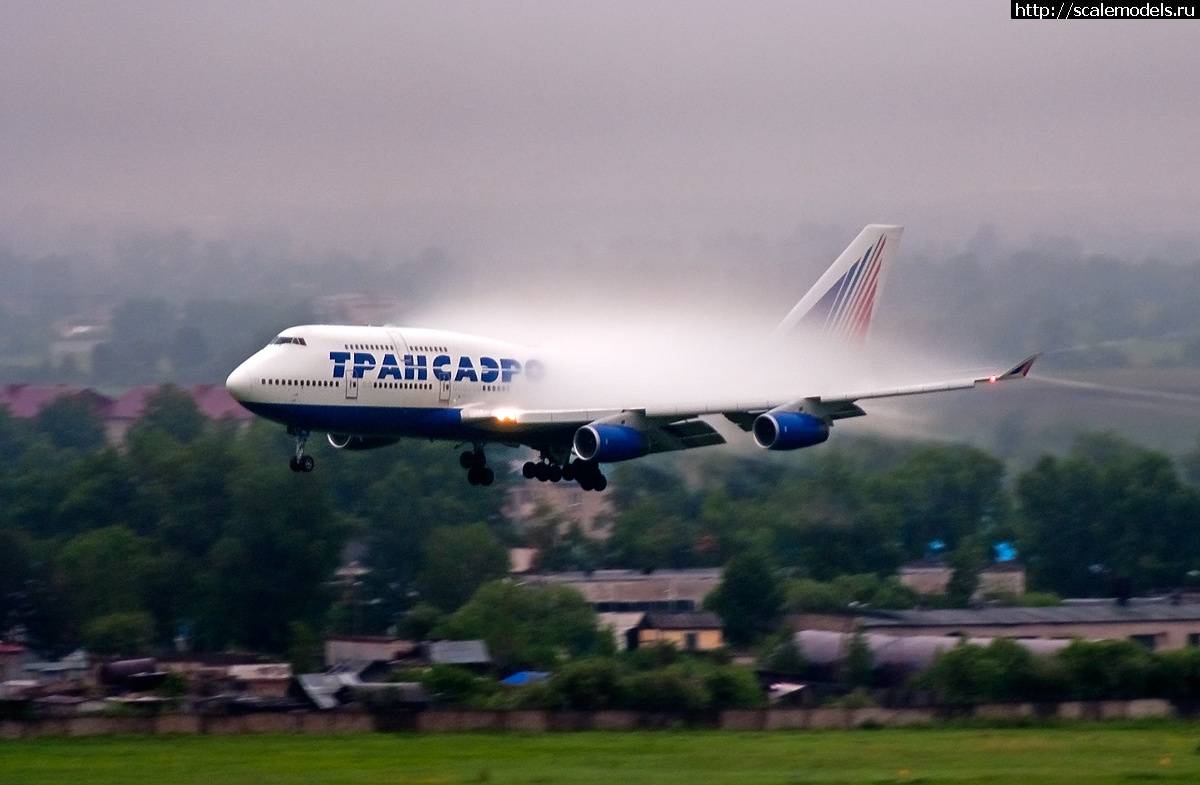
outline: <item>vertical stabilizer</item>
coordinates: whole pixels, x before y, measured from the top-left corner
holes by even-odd
[[[836,339],[856,341],[864,340],[869,329],[875,306],[900,239],[904,227],[891,225],[868,225],[788,314],[776,329],[776,334],[781,334],[799,325],[804,325],[816,333]]]

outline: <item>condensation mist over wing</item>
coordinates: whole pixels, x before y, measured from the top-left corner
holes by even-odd
[[[528,346],[547,369],[543,379],[518,403],[526,408],[649,408],[669,406],[779,403],[816,395],[839,395],[948,377],[969,376],[976,370],[964,363],[923,356],[919,351],[878,335],[861,344],[830,340],[801,326],[778,336],[772,330],[784,313],[765,314],[744,304],[723,305],[718,295],[695,303],[663,303],[643,292],[595,312],[580,308],[557,309],[531,303],[528,295],[497,296],[488,303],[456,303],[445,308],[431,308],[407,321],[413,325],[442,328],[508,340]]]
[[[742,301],[717,287],[687,299],[670,280],[656,282],[636,273],[590,285],[580,283],[563,294],[528,274],[505,291],[493,290],[485,303],[459,303],[445,312],[425,316],[437,326],[528,343],[527,336],[537,336],[538,355],[548,372],[536,392],[521,392],[527,398],[513,403],[533,408],[635,408],[689,412],[766,410],[804,398],[845,399],[872,391],[930,382],[928,363],[915,362],[914,352],[865,343],[883,301],[904,230],[896,224],[871,224],[864,227],[818,276],[787,272],[755,282],[754,297]],[[793,289],[794,307],[772,314],[762,291]]]

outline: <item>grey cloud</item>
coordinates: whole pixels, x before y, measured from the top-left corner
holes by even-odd
[[[1043,23],[1010,21],[1005,3],[917,2],[668,2],[346,3],[290,2],[166,4],[154,2],[45,4],[0,1],[0,211],[9,227],[32,207],[65,221],[207,224],[221,229],[265,225],[338,243],[369,236],[379,243],[440,244],[482,254],[673,241],[690,247],[731,230],[783,239],[804,221],[856,227],[869,221],[896,221],[964,239],[986,222],[1014,231],[1099,236],[1115,231],[1166,232],[1190,230],[1198,205],[1193,134],[1200,121],[1193,83],[1200,55],[1188,22]]]

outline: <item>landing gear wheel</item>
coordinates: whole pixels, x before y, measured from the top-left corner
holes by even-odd
[[[603,491],[607,486],[607,480],[601,472],[597,463],[577,460],[571,463],[569,467],[572,471],[575,479],[584,491]]]
[[[574,465],[570,462],[569,462],[563,466],[561,472],[561,476],[562,480],[569,482],[576,480],[576,473]]]
[[[310,434],[308,430],[288,428],[288,433],[294,436],[295,440],[295,451],[293,456],[289,462],[289,468],[295,472],[311,472],[315,464],[313,457],[304,455],[304,450]]]
[[[563,470],[557,464],[551,464],[546,469],[547,479],[551,482],[559,482],[563,477]]]
[[[460,456],[460,465],[467,470],[467,480],[472,485],[491,485],[494,480],[494,472],[486,464],[486,457],[482,444],[476,444],[473,451],[463,451]]]
[[[531,461],[524,462],[522,469],[522,474],[527,479],[534,479],[536,476],[537,468],[537,464]]]
[[[547,464],[543,463],[539,463],[535,465],[535,476],[538,481],[546,482],[549,479],[548,468]]]

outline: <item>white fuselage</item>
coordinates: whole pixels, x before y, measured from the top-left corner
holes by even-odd
[[[462,426],[461,411],[467,406],[499,407],[515,399],[541,367],[524,346],[439,330],[381,327],[311,325],[290,328],[239,366],[228,378],[227,386],[233,396],[252,412],[295,428],[374,435],[472,439],[473,430]]]

